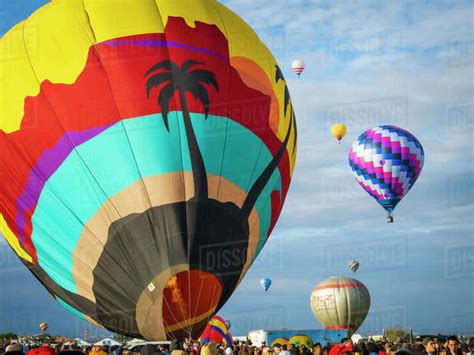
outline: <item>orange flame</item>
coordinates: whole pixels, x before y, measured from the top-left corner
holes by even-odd
[[[177,307],[183,317],[183,319],[188,319],[189,317],[186,307],[186,302],[183,297],[181,289],[179,288],[177,276],[173,276],[168,282],[166,286],[166,288],[170,289],[172,297],[171,300]]]

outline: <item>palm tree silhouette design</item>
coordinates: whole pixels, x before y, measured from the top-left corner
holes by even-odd
[[[292,132],[296,143],[296,125],[294,112],[286,83],[284,98],[284,117],[290,120],[284,140],[272,159],[252,185],[241,207],[232,202],[223,202],[209,198],[207,174],[205,165],[194,130],[186,98],[187,91],[203,104],[206,119],[211,108],[207,86],[219,90],[216,78],[212,71],[192,68],[205,65],[189,59],[180,67],[169,59],[153,65],[146,73],[146,94],[150,99],[153,89],[159,89],[157,103],[161,108],[164,125],[169,130],[168,118],[170,101],[178,92],[181,106],[191,162],[195,195],[192,199],[152,207],[141,213],[133,213],[111,223],[108,230],[108,237],[99,260],[93,271],[94,280],[92,286],[95,302],[60,287],[36,264],[25,263],[46,287],[52,293],[112,331],[135,337],[143,337],[138,319],[152,321],[144,316],[155,314],[147,308],[139,310],[139,299],[144,293],[149,294],[148,287],[155,277],[178,265],[188,265],[190,270],[199,270],[218,279],[221,286],[219,298],[214,311],[218,311],[231,295],[241,279],[241,273],[246,263],[250,232],[249,217],[259,197],[284,155]],[[189,325],[184,329],[170,330],[166,337],[181,339],[187,336],[198,337],[206,326],[209,316]],[[185,305],[171,311],[182,320],[198,315],[188,300]],[[229,264],[218,262],[211,262],[216,255],[222,255],[223,250],[237,251],[238,259]],[[280,68],[276,66],[275,82],[284,81]]]
[[[211,85],[218,91],[218,84],[213,73],[206,70],[195,70],[188,72],[189,69],[202,63],[191,60],[186,61],[181,68],[175,63],[169,60],[158,63],[151,67],[145,75],[145,77],[155,72],[146,82],[147,97],[149,98],[152,89],[165,84],[158,95],[158,105],[161,107],[163,120],[166,128],[169,132],[168,118],[169,110],[169,101],[173,98],[176,91],[178,91],[182,108],[184,122],[194,179],[195,197],[196,200],[205,200],[208,196],[208,187],[206,170],[204,163],[193,128],[186,98],[186,92],[190,92],[195,98],[200,100],[204,107],[206,119],[208,117],[209,109],[209,95],[203,83]]]
[[[205,64],[192,60],[186,60],[180,68],[174,61],[166,60],[153,65],[147,72],[144,77],[154,74],[146,81],[146,90],[148,99],[153,89],[163,85],[158,96],[158,104],[161,108],[163,120],[167,130],[169,130],[168,120],[169,108],[169,102],[178,90],[182,108],[186,134],[193,173],[195,193],[195,200],[200,201],[209,200],[208,196],[207,173],[192,124],[186,99],[186,92],[190,92],[195,98],[200,100],[204,107],[205,115],[207,120],[210,105],[208,92],[203,84],[211,85],[218,91],[219,87],[214,74],[210,71],[202,69],[189,71],[193,66]],[[286,149],[292,128],[295,123],[294,111],[291,109],[290,124],[286,136],[279,150],[271,161],[261,174],[249,191],[241,209],[242,219],[247,220],[258,198],[281,160]],[[291,101],[288,90],[285,84],[284,116]],[[284,79],[281,69],[276,65],[276,82]],[[296,128],[295,130],[295,142],[296,140]]]

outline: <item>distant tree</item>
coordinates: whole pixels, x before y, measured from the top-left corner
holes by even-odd
[[[410,339],[410,332],[406,330],[399,326],[397,327],[389,328],[385,329],[385,336],[388,341],[395,341],[400,338],[404,340],[409,341]]]
[[[16,334],[9,332],[8,333],[0,334],[0,339],[3,340],[16,339],[19,337]]]

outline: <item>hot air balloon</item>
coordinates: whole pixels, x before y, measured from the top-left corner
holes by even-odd
[[[304,72],[305,68],[306,65],[305,65],[304,61],[300,60],[294,60],[292,63],[292,69],[294,73],[298,75],[298,77]]]
[[[39,326],[40,330],[43,332],[45,332],[48,328],[49,327],[48,323],[42,322],[44,323],[40,323]]]
[[[270,52],[245,22],[219,2],[212,0],[132,0],[110,1],[78,0],[23,0],[21,5],[0,13],[0,70],[1,74],[0,149],[1,184],[0,189],[0,231],[23,262],[59,303],[81,318],[122,335],[150,340],[197,338],[213,315],[223,307],[265,244],[279,216],[288,191],[296,156],[296,121],[288,88],[279,66]]]
[[[228,330],[231,329],[232,323],[230,321],[226,321],[225,323]]]
[[[215,315],[208,323],[206,327],[199,340],[201,344],[205,344],[211,342],[215,344],[220,344],[226,347],[233,345],[233,340],[231,335],[226,325],[226,321],[219,316]]]
[[[276,338],[271,344],[271,346],[272,348],[278,344],[281,345],[287,345],[289,344],[289,340],[288,338],[280,337],[278,338]]]
[[[299,346],[304,345],[308,348],[312,348],[313,344],[313,343],[312,339],[308,336],[303,334],[298,334],[293,336],[289,339],[288,344],[293,344],[297,347],[301,347]]]
[[[337,140],[339,144],[345,135],[347,132],[347,127],[342,123],[338,123],[331,126],[331,133]]]
[[[350,270],[355,273],[358,270],[359,266],[359,262],[354,260],[352,262],[351,260],[348,264]]]
[[[365,132],[356,139],[349,152],[349,163],[354,175],[361,187],[369,193],[387,212],[387,223],[393,222],[392,212],[400,201],[412,187],[420,175],[424,161],[424,151],[422,145],[410,132],[394,126],[387,125],[376,127]]]
[[[265,278],[260,280],[260,284],[265,291],[266,293],[270,287],[272,283],[271,279],[267,278]]]
[[[370,307],[370,297],[368,289],[361,282],[351,278],[334,276],[327,279],[316,286],[311,294],[310,303],[313,314],[322,326],[326,329],[334,330],[339,329],[347,330],[350,336],[360,327],[366,317]]]

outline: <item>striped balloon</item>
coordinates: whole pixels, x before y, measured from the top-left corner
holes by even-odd
[[[305,65],[304,61],[300,60],[294,60],[292,63],[292,70],[299,76],[302,74],[305,69]]]
[[[216,344],[220,344],[226,346],[230,346],[234,343],[231,335],[229,331],[225,320],[219,316],[215,315],[208,323],[206,327],[199,340],[201,344],[205,344],[211,342]]]
[[[348,263],[348,265],[350,270],[355,273],[358,269],[360,264],[359,263],[358,261],[353,260]]]
[[[400,201],[412,187],[419,176],[423,166],[424,158],[424,151],[422,146],[415,136],[403,129],[389,125],[384,125],[367,130],[354,141],[349,153],[349,164],[359,184],[388,212],[388,222],[394,221],[391,214]]]
[[[327,279],[316,286],[313,290],[310,300],[311,308],[315,317],[324,328],[330,330],[347,330],[350,336],[358,329],[365,319],[370,307],[370,295],[368,290],[364,284],[354,279],[347,277],[339,277],[335,276]]]

